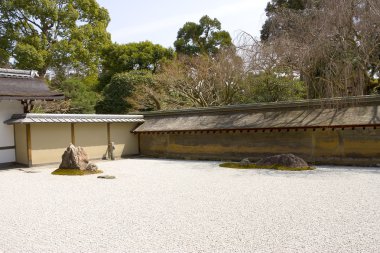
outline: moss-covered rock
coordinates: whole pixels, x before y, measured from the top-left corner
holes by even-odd
[[[99,170],[88,170],[70,169],[66,169],[60,168],[62,169],[58,169],[52,172],[51,174],[56,175],[76,176],[80,176],[87,175],[103,173],[103,171]]]
[[[295,168],[293,167],[289,167],[278,165],[269,165],[271,166],[265,165],[259,165],[251,163],[252,164],[246,165],[241,165],[240,163],[236,163],[231,162],[227,163],[223,163],[219,165],[220,167],[238,169],[269,169],[285,171],[298,171],[313,170],[316,168],[308,166],[306,167],[299,167]]]
[[[256,165],[261,166],[277,166],[291,168],[304,168],[309,167],[308,163],[300,157],[297,156],[293,154],[278,154],[280,155],[275,155],[264,158],[260,160],[256,163]]]

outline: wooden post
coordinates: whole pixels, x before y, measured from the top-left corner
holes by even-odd
[[[110,124],[112,123],[107,123],[107,136],[108,146],[111,142],[111,135]]]
[[[311,156],[314,163],[315,161],[316,150],[317,140],[316,133],[314,132],[310,132],[311,136]]]
[[[344,138],[344,128],[342,128],[342,130],[337,131],[338,134],[337,138],[338,136],[338,147],[341,159],[342,158],[346,157],[345,156]]]
[[[17,125],[13,124],[13,133],[14,147],[15,157],[16,163],[18,162],[17,159],[17,155],[16,148],[17,150],[16,143],[16,126]]]
[[[138,152],[139,156],[141,153],[141,135],[140,137],[141,133],[137,133],[138,137]]]
[[[28,162],[28,166],[31,167],[32,167],[32,155],[31,138],[31,128],[30,124],[27,124],[26,126],[26,130],[27,146],[27,150]]]
[[[75,147],[75,123],[71,123],[71,142]]]

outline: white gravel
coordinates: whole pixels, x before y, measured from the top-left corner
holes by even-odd
[[[102,252],[285,252],[380,252],[380,169],[372,168],[363,169],[355,168],[322,167],[310,172],[283,172],[264,170],[239,170],[219,168],[217,162],[202,162],[144,159],[129,159],[97,163],[106,174],[117,176],[114,180],[98,179],[96,175],[79,177],[51,176],[52,167],[33,168],[38,173],[27,173],[17,169],[0,171],[0,252]]]

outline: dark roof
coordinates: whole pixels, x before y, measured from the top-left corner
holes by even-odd
[[[35,77],[37,72],[32,71],[18,70],[14,70],[0,69],[0,100],[21,100],[25,99],[38,100],[55,100],[64,98],[64,94],[51,91],[47,85],[44,79],[39,78]]]
[[[138,127],[134,132],[164,132],[187,131],[212,130],[226,130],[263,129],[290,128],[334,127],[375,126],[380,124],[380,96],[376,96],[361,97],[362,100],[355,103],[345,104],[337,104],[336,106],[322,107],[322,104],[317,105],[316,100],[306,102],[282,103],[274,103],[250,105],[200,109],[190,110],[192,109],[166,112],[155,112],[144,114],[145,123]]]
[[[293,109],[297,108],[302,109],[307,109],[327,107],[348,107],[358,105],[376,105],[380,104],[380,95],[367,95],[365,96],[346,97],[342,98],[338,97],[337,98],[315,99],[302,100],[289,102],[279,102],[257,103],[247,104],[233,105],[219,106],[205,107],[189,108],[173,110],[158,111],[136,112],[136,114],[141,114],[147,117],[153,116],[154,117],[161,115],[161,116],[172,115],[181,115],[196,114],[233,112],[244,111],[242,112],[253,111],[278,110],[281,109]]]
[[[114,123],[126,122],[129,123],[140,123],[144,122],[143,115],[113,115],[91,114],[42,114],[29,113],[25,114],[13,114],[11,118],[3,123],[9,124],[30,123]]]

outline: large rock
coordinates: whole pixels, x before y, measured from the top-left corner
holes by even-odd
[[[272,156],[259,160],[256,164],[256,165],[269,166],[277,165],[282,166],[293,168],[300,168],[309,167],[309,166],[303,159],[292,154],[279,154],[281,155],[276,155]]]
[[[62,161],[59,167],[59,169],[71,169],[88,170],[95,171],[98,169],[96,165],[91,163],[89,163],[88,156],[87,154],[82,147],[76,147],[72,144],[67,148],[62,156]]]

